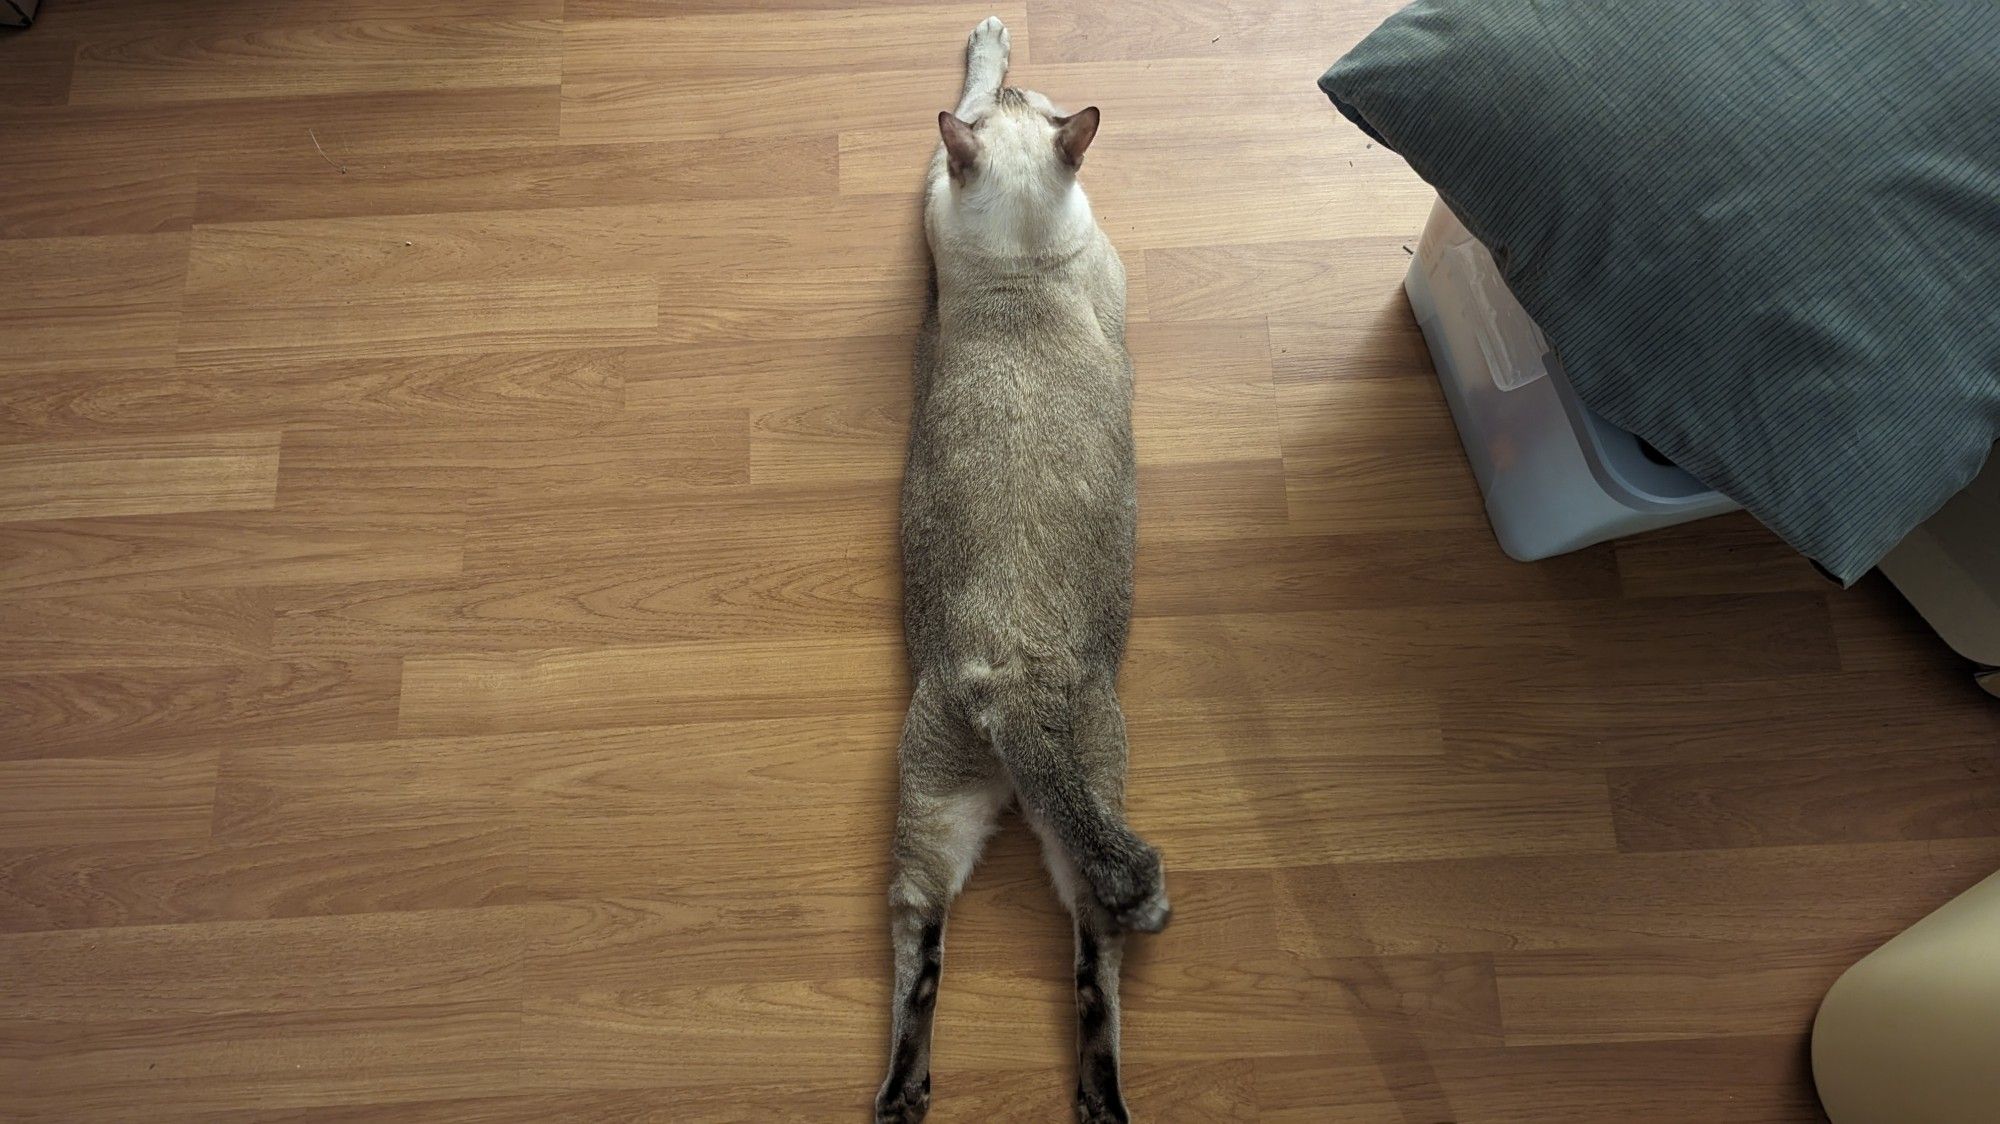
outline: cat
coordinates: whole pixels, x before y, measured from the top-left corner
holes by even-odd
[[[915,402],[902,497],[905,637],[915,682],[898,752],[900,789],[890,901],[895,962],[891,1068],[875,1102],[878,1123],[920,1121],[928,1110],[930,1041],[947,913],[1004,807],[1016,801],[1039,839],[1057,892],[1074,917],[1079,1117],[1087,1123],[1129,1120],[1119,1088],[1119,972],[1125,932],[1161,930],[1170,916],[1159,853],[1133,833],[1124,816],[1125,726],[1113,688],[1129,626],[1136,519],[1130,361],[1124,342],[1125,272],[1076,178],[1101,116],[1095,107],[1064,116],[1041,94],[1004,86],[1011,36],[999,19],[989,17],[969,36],[963,94],[956,110],[939,114],[941,140],[928,173],[923,221],[932,259],[932,286],[913,362]]]

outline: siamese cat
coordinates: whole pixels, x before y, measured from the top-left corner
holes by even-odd
[[[1113,689],[1130,622],[1136,516],[1130,362],[1124,340],[1125,273],[1076,177],[1100,121],[1096,107],[1065,115],[1039,93],[1004,86],[1010,33],[991,17],[969,36],[965,85],[956,110],[939,114],[941,142],[930,167],[923,214],[935,281],[916,349],[913,418],[902,497],[905,633],[915,685],[899,748],[900,795],[890,899],[895,961],[891,1068],[875,1102],[877,1122],[921,1121],[928,1108],[930,1039],[947,914],[1003,809],[1015,801],[1039,838],[1057,892],[1074,917],[1079,1119],[1089,1122],[1128,1120],[1119,1089],[1119,970],[1125,933],[1159,931],[1170,916],[1159,854],[1128,827],[1123,810],[1127,748],[1124,721]]]

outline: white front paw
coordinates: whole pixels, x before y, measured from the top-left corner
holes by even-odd
[[[995,66],[1004,71],[1009,61],[1011,46],[1010,32],[998,16],[989,16],[974,28],[968,39],[968,65],[974,67],[985,65]]]

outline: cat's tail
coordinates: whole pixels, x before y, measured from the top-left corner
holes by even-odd
[[[1107,691],[1098,706],[1110,706],[1109,714],[1095,713],[1088,702],[1076,713],[1053,718],[1031,706],[1000,717],[992,730],[996,750],[1011,774],[1026,812],[1055,836],[1089,890],[1121,928],[1157,933],[1171,918],[1160,854],[1129,827],[1122,812],[1122,777],[1125,748],[1122,722]]]

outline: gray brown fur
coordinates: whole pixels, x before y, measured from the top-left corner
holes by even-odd
[[[1114,688],[1129,625],[1136,518],[1130,363],[1123,340],[1125,277],[1120,261],[1073,184],[1076,167],[1096,128],[1096,110],[1061,118],[1039,93],[1002,88],[1008,34],[995,18],[972,33],[965,92],[933,163],[925,213],[935,278],[916,352],[913,422],[903,492],[905,631],[915,684],[899,752],[901,790],[890,906],[896,962],[891,1069],[876,1102],[877,1121],[920,1121],[930,1097],[929,1042],[946,916],[1000,810],[1015,800],[1040,838],[1059,894],[1076,919],[1079,1117],[1086,1121],[1126,1121],[1118,1080],[1118,970],[1126,930],[1157,931],[1169,917],[1160,859],[1124,821],[1126,736]]]

